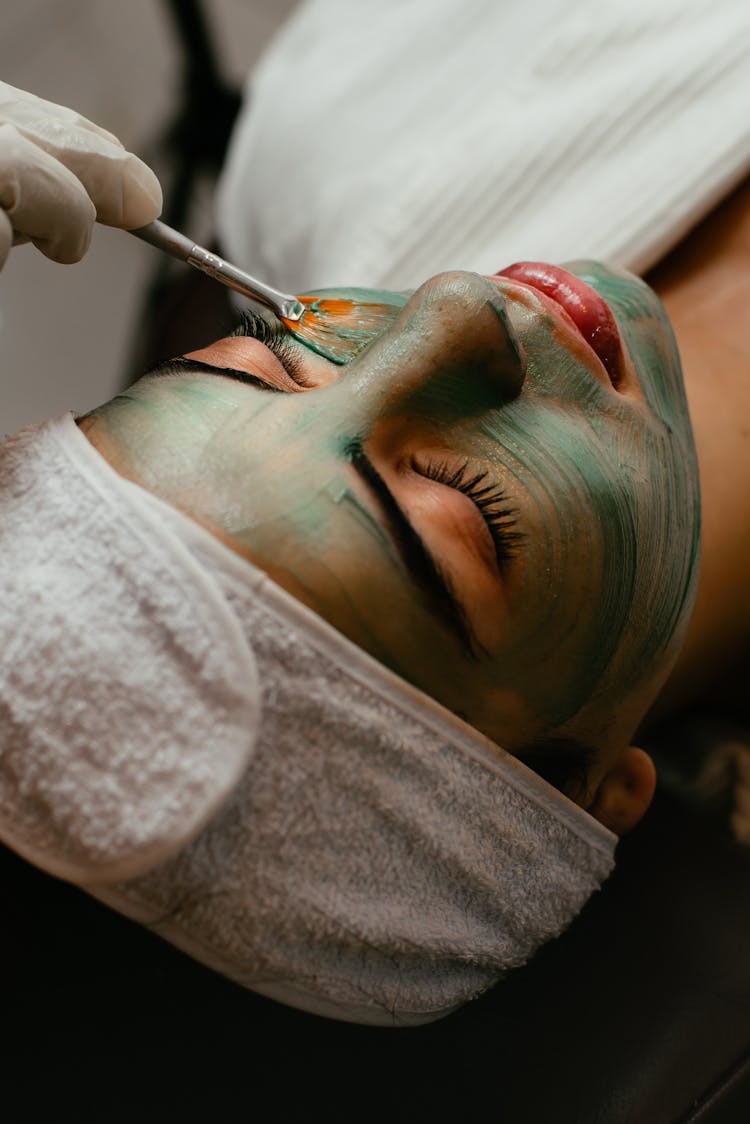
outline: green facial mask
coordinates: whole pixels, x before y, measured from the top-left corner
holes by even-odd
[[[582,373],[572,356],[561,355],[560,343],[547,323],[539,323],[522,336],[529,362],[523,394],[496,409],[476,410],[477,383],[466,369],[458,377],[429,380],[415,407],[437,423],[444,415],[454,431],[442,434],[446,444],[458,440],[466,447],[481,445],[483,458],[525,490],[540,514],[535,541],[525,544],[535,559],[535,629],[528,634],[528,660],[522,650],[515,655],[530,677],[541,652],[551,655],[564,622],[579,633],[578,671],[562,696],[559,680],[536,688],[534,703],[557,725],[571,717],[594,691],[624,642],[631,649],[630,659],[620,659],[622,691],[636,690],[641,676],[665,655],[690,604],[697,567],[699,537],[697,471],[679,361],[670,326],[654,293],[631,276],[614,273],[594,263],[581,263],[572,270],[601,294],[614,311],[622,337],[637,370],[650,418],[633,411],[629,402],[619,403]],[[572,565],[578,586],[597,587],[596,612],[588,629],[580,629],[582,609],[567,587]],[[360,334],[359,353],[391,326],[396,315],[383,313],[381,329]],[[382,294],[361,290],[338,290],[325,293],[362,302],[382,299]],[[639,612],[646,627],[633,627],[632,614]],[[683,549],[675,549],[676,532]],[[542,567],[548,579],[539,581]]]
[[[699,537],[697,468],[676,349],[668,321],[655,295],[638,279],[587,262],[572,268],[608,300],[640,381],[642,396],[619,395],[593,378],[579,347],[567,341],[554,317],[475,274],[444,275],[412,296],[361,290],[326,290],[319,298],[376,302],[382,312],[356,329],[343,325],[339,353],[355,345],[356,359],[337,362],[336,380],[303,394],[273,394],[208,374],[147,379],[103,410],[111,438],[125,451],[133,473],[145,486],[215,528],[278,581],[362,647],[508,746],[569,722],[584,709],[606,717],[617,701],[643,691],[669,659],[686,623],[695,583]],[[468,527],[473,509],[466,492],[433,479],[449,462],[460,481],[484,472],[486,484],[500,490],[521,542],[492,587],[491,566],[478,566]],[[448,600],[442,622],[433,588],[406,557],[386,496],[360,471],[357,450],[363,451],[442,569],[470,628],[462,643],[459,606],[451,628]],[[326,351],[293,345],[304,370],[319,371]],[[452,523],[441,511],[469,502]],[[328,355],[336,353],[334,326],[329,323]]]

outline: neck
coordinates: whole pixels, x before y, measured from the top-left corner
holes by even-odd
[[[737,675],[745,682],[750,650],[750,601],[747,590],[747,560],[750,555],[750,510],[745,483],[750,479],[750,335],[747,312],[750,301],[750,183],[749,179],[697,229],[647,278],[663,300],[672,321],[680,349],[699,460],[703,510],[703,545],[698,598],[687,642],[653,714],[661,716],[696,698],[733,703],[731,682]]]

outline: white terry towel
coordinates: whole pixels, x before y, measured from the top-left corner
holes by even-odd
[[[500,3],[494,0],[383,0],[375,6],[349,0],[306,0],[279,34],[249,79],[246,104],[236,126],[218,197],[217,225],[224,250],[238,265],[291,292],[339,284],[410,288],[443,269],[467,269],[489,274],[516,260],[600,259],[643,273],[671,247],[750,169],[750,12],[746,0],[541,0],[530,3]]]
[[[25,431],[0,446],[0,838],[29,860],[51,873],[74,881],[112,881],[150,868],[193,836],[233,790],[251,757],[259,721],[259,688],[254,658],[223,599],[196,567],[176,566],[169,550],[136,510],[111,502],[109,473],[88,472],[88,444],[68,417],[63,423]],[[67,434],[66,448],[58,448],[56,434]],[[81,475],[75,466],[82,449]]]
[[[147,925],[204,963],[258,992],[321,1014],[389,1026],[434,1020],[487,988],[566,927],[611,870],[616,837],[534,773],[374,661],[199,526],[115,473],[67,417],[12,437],[0,450],[3,519],[0,528],[3,583],[12,582],[13,604],[2,598],[4,644],[0,652],[0,838],[47,869],[60,873],[59,852],[74,857],[77,880],[102,900]],[[202,788],[208,761],[222,778],[244,753],[246,765],[220,808],[214,790]],[[127,860],[132,849],[134,878],[107,878],[101,855]],[[171,853],[167,859],[141,848],[141,820]],[[130,692],[134,635],[141,647],[138,690]],[[54,576],[50,599],[38,596],[46,570]],[[166,764],[165,784],[150,758]],[[69,590],[63,578],[66,567],[76,580]],[[113,698],[96,686],[108,682]]]

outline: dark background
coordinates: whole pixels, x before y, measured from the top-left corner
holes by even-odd
[[[4,905],[2,927],[4,1056],[0,1116],[4,1123],[167,1121],[496,1121],[511,1124],[673,1124],[742,1124],[750,1119],[750,1070],[744,1065],[750,1040],[749,853],[731,840],[723,812],[698,815],[660,795],[640,826],[619,845],[617,870],[566,934],[485,996],[439,1023],[416,1029],[375,1029],[331,1021],[286,1008],[245,991],[187,958],[153,935],[103,907],[80,890],[40,873],[7,850],[0,852]]]

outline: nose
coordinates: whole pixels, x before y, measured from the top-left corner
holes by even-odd
[[[354,398],[370,416],[408,411],[421,412],[445,420],[480,413],[511,400],[519,394],[524,381],[525,355],[511,324],[503,293],[491,281],[470,272],[451,272],[438,275],[415,292],[383,334],[348,368],[345,380]]]

